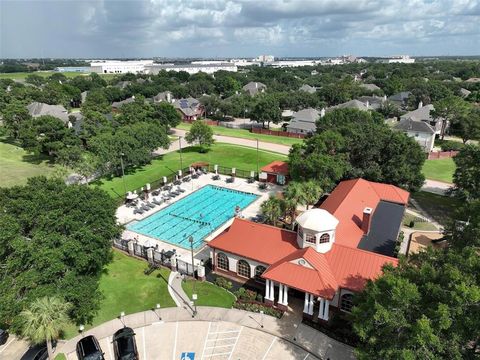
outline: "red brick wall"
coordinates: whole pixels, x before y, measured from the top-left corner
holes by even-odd
[[[429,153],[428,158],[429,160],[436,159],[451,158],[455,156],[460,152],[458,151],[441,151],[433,152],[433,151]]]

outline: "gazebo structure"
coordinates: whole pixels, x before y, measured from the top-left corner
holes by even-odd
[[[259,175],[259,180],[280,185],[284,185],[288,183],[288,163],[283,161],[279,161],[277,160],[261,168],[261,172]]]

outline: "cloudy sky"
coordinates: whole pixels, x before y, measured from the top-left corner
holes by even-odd
[[[422,55],[480,55],[480,0],[308,0],[132,0],[30,0],[0,0],[0,58],[17,57],[172,57],[234,57],[270,54],[277,56],[333,56],[345,54],[372,56],[399,54]]]

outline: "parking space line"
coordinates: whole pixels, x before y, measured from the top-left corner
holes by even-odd
[[[207,341],[208,340],[205,340],[204,345],[204,350],[203,348],[201,359],[205,358],[204,357]],[[206,338],[208,338],[208,337],[210,330],[211,326],[211,322],[209,322]]]
[[[310,354],[308,352],[307,354],[304,358],[303,360],[306,360]]]
[[[16,338],[12,338],[9,342],[6,342],[8,343],[4,345],[3,349],[0,350],[0,353],[2,353],[15,339]]]
[[[177,344],[178,328],[178,322],[176,322],[175,336],[174,341],[174,346],[173,350],[172,359],[175,360],[176,358],[176,350]]]
[[[205,341],[219,341],[226,340],[237,339],[238,337],[238,336],[236,337],[222,338],[208,339]]]
[[[114,360],[112,353],[111,348],[113,345],[113,337],[111,342],[110,338],[111,339],[110,337],[107,337],[107,344],[109,356],[110,360]]]
[[[228,331],[212,332],[208,334],[215,334],[230,333],[237,333],[241,331],[239,330],[231,330],[233,331]]]
[[[228,359],[229,360],[231,359],[233,353],[238,342],[238,340],[240,336],[243,329],[243,325],[240,329],[239,334],[238,332],[237,338],[233,347],[230,353],[230,355]]]
[[[209,349],[223,347],[230,347],[235,345],[233,344],[229,344],[227,345],[217,345],[205,348],[205,349]]]
[[[271,343],[269,347],[263,357],[262,360],[264,360],[268,354],[275,342],[277,338],[275,336]]]
[[[220,356],[230,354],[231,356],[231,352],[227,352],[223,353],[215,353],[207,356],[209,357],[216,356]]]
[[[143,346],[143,356],[145,360],[147,360],[146,347],[146,340],[145,331],[145,327],[142,327]]]

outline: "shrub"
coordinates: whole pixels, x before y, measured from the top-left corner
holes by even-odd
[[[238,289],[235,295],[237,296],[237,298],[247,301],[254,301],[257,297],[257,293],[254,291],[243,288],[244,287]]]
[[[260,304],[250,303],[235,302],[233,305],[234,308],[258,313],[263,310],[264,314],[272,316],[277,318],[281,318],[283,313],[279,310],[269,307]]]
[[[217,277],[215,281],[216,285],[223,288],[227,290],[229,290],[232,288],[233,284],[228,280],[222,277]]]
[[[440,146],[442,151],[459,151],[466,146],[462,143],[457,141],[447,140],[438,140],[437,139],[436,144]]]
[[[256,301],[261,302],[263,302],[263,295],[259,293],[258,295],[257,293]]]
[[[416,225],[415,224],[414,220],[411,220],[409,224],[409,227],[412,228]]]

